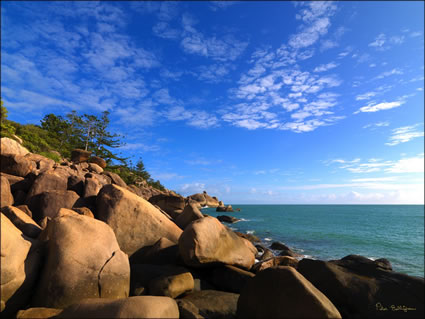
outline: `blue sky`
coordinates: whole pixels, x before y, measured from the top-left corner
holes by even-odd
[[[74,109],[81,113],[99,114],[105,110],[111,111],[111,131],[126,135],[121,154],[136,159],[141,157],[154,178],[159,179],[166,187],[187,195],[204,190],[228,203],[298,203],[302,204],[327,203],[424,203],[424,2],[378,2],[58,2],[1,2],[1,95],[9,112],[9,119],[24,123],[37,123],[47,113],[64,114]]]

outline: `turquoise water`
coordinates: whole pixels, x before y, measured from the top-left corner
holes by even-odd
[[[267,246],[274,241],[281,241],[298,252],[310,258],[327,260],[332,259],[339,259],[350,254],[357,254],[374,259],[381,258],[387,258],[392,264],[394,270],[411,275],[424,277],[424,205],[232,205],[234,209],[240,208],[241,212],[225,213],[215,212],[215,208],[206,208],[201,211],[212,216],[228,215],[243,219],[235,224],[228,224],[233,230],[252,233],[260,238]]]

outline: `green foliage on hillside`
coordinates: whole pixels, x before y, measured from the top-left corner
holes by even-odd
[[[23,125],[7,119],[8,112],[1,100],[1,137],[7,137],[15,139],[14,134],[23,140],[23,146],[27,148],[30,152],[36,153],[60,162],[61,157],[70,159],[71,151],[76,148],[84,149],[92,152],[92,154],[103,158],[108,164],[106,170],[116,173],[129,185],[139,183],[143,180],[146,180],[147,184],[160,190],[165,190],[164,186],[157,180],[153,180],[147,171],[141,159],[140,158],[135,166],[126,158],[121,157],[112,150],[122,145],[122,136],[117,134],[113,134],[108,131],[109,119],[109,112],[103,112],[100,117],[86,114],[78,115],[76,111],[73,111],[64,117],[53,114],[48,114],[40,121],[41,125],[28,124]]]

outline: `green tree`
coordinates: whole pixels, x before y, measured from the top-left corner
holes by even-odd
[[[13,137],[16,131],[13,125],[12,126],[9,120],[7,120],[8,112],[4,104],[3,100],[0,99],[0,108],[1,112],[0,117],[1,133],[1,137]]]

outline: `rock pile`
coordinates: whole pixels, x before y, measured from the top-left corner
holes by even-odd
[[[204,192],[185,198],[170,191],[158,191],[144,184],[128,186],[118,175],[108,171],[103,159],[92,157],[81,149],[73,152],[72,160],[58,164],[42,156],[30,153],[2,138],[1,169],[1,317],[32,318],[40,317],[47,318],[106,317],[111,318],[261,318],[314,317],[345,318],[407,316],[423,317],[424,279],[393,272],[390,263],[384,259],[373,261],[360,256],[350,255],[340,260],[326,261],[302,259],[286,245],[277,243],[270,249],[251,243],[259,240],[255,236],[233,232],[216,218],[202,215],[200,207],[225,207],[222,202]],[[409,310],[396,312],[391,310],[392,304]],[[281,251],[283,256],[274,256],[272,249]]]

